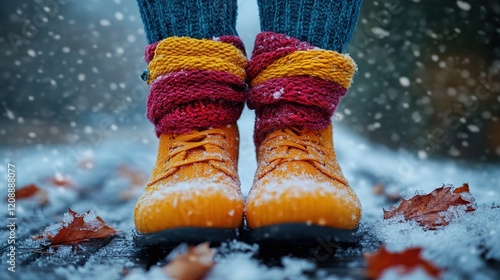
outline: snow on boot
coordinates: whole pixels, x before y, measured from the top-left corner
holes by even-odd
[[[263,32],[257,36],[253,55],[249,63],[248,74],[252,87],[248,95],[248,106],[256,111],[255,138],[258,166],[253,185],[246,202],[246,217],[252,241],[259,242],[268,242],[317,243],[319,238],[329,242],[351,243],[356,241],[355,232],[361,216],[361,206],[358,198],[344,177],[336,159],[333,143],[331,117],[341,98],[347,91],[356,68],[354,61],[348,56],[335,52],[316,48],[307,43],[285,35],[268,32]]]
[[[224,36],[213,40],[197,39],[185,37],[171,37],[149,46],[146,50],[146,59],[149,63],[148,70],[143,76],[151,87],[147,105],[147,115],[154,125],[160,140],[156,165],[146,189],[137,202],[134,213],[134,219],[137,231],[135,240],[138,245],[174,245],[182,242],[195,243],[206,241],[221,242],[234,237],[237,229],[243,225],[243,201],[237,171],[239,136],[236,121],[240,115],[245,102],[246,77],[245,68],[247,63],[242,43],[236,36]]]

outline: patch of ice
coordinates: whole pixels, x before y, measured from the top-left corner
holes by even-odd
[[[65,214],[64,212],[62,223],[63,226],[67,226],[73,222],[74,220],[74,219],[73,215],[67,212]]]
[[[101,223],[102,222],[99,222],[97,218],[97,213],[96,215],[95,211],[91,211],[88,213],[83,213],[83,219],[87,226],[92,229],[96,229],[100,227]]]
[[[73,247],[71,246],[58,246],[56,250],[56,254],[58,257],[65,258],[70,257],[72,255]]]
[[[54,236],[59,232],[62,227],[63,226],[59,223],[56,224],[52,225],[51,225],[45,228],[43,237],[44,236],[46,238],[49,236]]]

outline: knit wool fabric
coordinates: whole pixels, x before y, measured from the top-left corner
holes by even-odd
[[[170,37],[159,42],[146,47],[145,60],[149,63],[148,68],[147,82],[151,87],[147,103],[147,116],[155,126],[157,135],[168,133],[185,133],[193,130],[220,127],[234,123],[240,116],[245,102],[246,78],[245,70],[247,63],[242,42],[235,36],[222,36],[213,40],[182,37]]]
[[[261,25],[261,31],[271,31],[286,34],[302,41],[307,41],[313,45],[324,49],[333,50],[340,52],[344,51],[351,37],[358,18],[362,0],[258,0]]]
[[[262,32],[257,36],[253,53],[249,63],[247,73],[252,87],[248,94],[247,100],[248,108],[256,110],[255,141],[257,146],[268,132],[289,127],[299,127],[315,130],[324,129],[330,125],[332,116],[342,96],[346,94],[356,70],[356,63],[346,54],[316,48],[308,43],[286,35],[269,32]]]
[[[204,39],[226,35],[237,35],[236,30],[237,0],[195,0],[191,1],[183,0],[137,0],[145,31],[149,44],[157,42],[165,38],[176,36],[186,36],[198,39]]]

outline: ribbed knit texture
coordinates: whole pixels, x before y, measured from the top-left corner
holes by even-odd
[[[221,127],[236,122],[240,115],[244,105],[246,86],[246,71],[247,61],[245,56],[242,42],[235,36],[220,36],[217,40],[197,39],[185,37],[171,37],[150,45],[146,48],[145,59],[149,63],[148,68],[147,83],[152,87],[147,102],[147,116],[155,126],[157,135],[174,133],[179,134],[190,132],[191,130]]]
[[[339,52],[343,52],[351,38],[355,26],[357,21],[362,0],[258,0],[261,25],[261,31],[271,31],[288,35],[311,44],[318,47]]]
[[[253,53],[247,71],[249,80],[252,87],[248,94],[248,108],[256,110],[255,141],[257,146],[268,132],[289,127],[297,127],[318,130],[328,127],[332,123],[330,119],[340,100],[347,92],[356,68],[356,64],[348,55],[339,53],[334,51],[318,49],[307,43],[283,34],[279,34],[271,32],[262,32],[257,36]]]
[[[237,0],[152,0],[137,0],[147,39],[150,44],[172,36],[186,36],[199,39],[216,37],[224,35],[236,35]]]

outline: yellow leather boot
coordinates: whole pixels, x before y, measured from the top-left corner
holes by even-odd
[[[137,202],[134,213],[134,219],[137,232],[135,240],[138,245],[174,245],[182,242],[197,243],[206,241],[219,242],[236,237],[238,229],[242,226],[244,204],[237,172],[239,137],[236,121],[240,115],[244,105],[246,85],[246,60],[241,41],[232,35],[210,40],[183,37],[171,37],[149,46],[146,52],[146,59],[149,63],[148,70],[143,77],[151,86],[147,107],[147,116],[155,125],[159,141],[158,157],[150,180]]]
[[[248,73],[252,88],[248,95],[248,106],[256,111],[255,141],[257,148],[258,167],[251,190],[246,201],[246,217],[252,241],[265,242],[317,243],[321,239],[326,242],[335,242],[348,243],[356,241],[355,233],[361,217],[361,203],[343,175],[334,151],[332,126],[330,119],[342,96],[346,94],[356,67],[354,61],[348,56],[333,51],[323,50],[285,35],[268,32],[264,32],[258,35],[253,55],[249,63]]]

